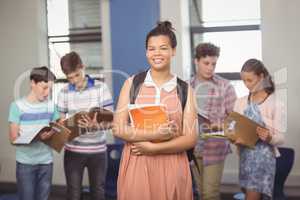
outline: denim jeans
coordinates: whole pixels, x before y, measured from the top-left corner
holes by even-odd
[[[82,187],[82,180],[83,176],[84,168],[87,167],[90,186],[90,192],[92,200],[105,200],[105,194],[104,190],[106,173],[107,167],[107,153],[105,152],[90,154],[84,154],[73,152],[66,150],[64,157],[64,167],[67,185],[67,200],[80,200]]]
[[[16,165],[16,172],[17,184],[18,194],[19,200],[48,200],[51,186],[53,169],[53,165],[52,163],[48,164],[40,164],[34,165],[24,164],[17,162]]]

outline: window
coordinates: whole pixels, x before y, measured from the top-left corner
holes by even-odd
[[[221,48],[220,58],[219,58],[215,72],[226,78],[231,80],[239,96],[247,94],[247,89],[243,85],[240,79],[239,73],[242,65],[247,59],[252,58],[261,59],[261,42],[260,19],[260,0],[247,0],[243,1],[237,0],[228,0],[224,1],[214,0],[192,0],[190,3],[191,38],[192,53],[196,47],[200,42],[209,42],[213,43]],[[194,65],[192,71],[195,71]]]
[[[102,48],[100,18],[100,1],[98,0],[54,0],[47,0],[47,11],[48,33],[49,60],[51,70],[54,72],[58,79],[57,83],[54,88],[54,94],[55,100],[59,90],[63,87],[66,82],[65,77],[61,70],[60,64],[60,60],[63,55],[71,51],[75,51],[79,53],[83,62],[86,66],[86,70],[88,74],[92,74],[94,76],[100,76],[99,79],[103,79],[100,74],[103,67],[101,56]]]

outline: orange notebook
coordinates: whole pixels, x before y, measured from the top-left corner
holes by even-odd
[[[163,105],[146,104],[144,105],[131,105],[133,106],[129,108],[129,114],[133,127],[140,129],[153,130],[155,130],[161,125],[168,122],[168,115],[167,115],[165,106]]]

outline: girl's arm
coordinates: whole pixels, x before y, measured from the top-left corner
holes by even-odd
[[[128,142],[150,141],[155,140],[166,140],[171,139],[173,134],[172,131],[167,130],[165,129],[161,129],[161,131],[157,133],[158,132],[145,131],[140,129],[136,129],[128,125],[129,116],[128,112],[129,98],[129,93],[132,82],[132,78],[130,78],[125,81],[120,93],[116,111],[115,111],[114,115],[113,128],[113,134],[114,136],[122,139]]]
[[[286,131],[286,113],[284,107],[281,103],[277,103],[274,110],[272,123],[272,127],[270,127],[271,138],[270,143],[271,144],[276,146],[281,145],[285,142],[285,137],[283,133]]]
[[[286,122],[284,108],[281,104],[271,101],[273,102],[268,102],[267,106],[269,106],[267,110],[270,111],[270,109],[272,114],[268,117],[264,117],[265,125],[266,123],[266,128],[259,128],[258,126],[257,132],[260,139],[269,143],[272,145],[277,146],[283,144],[285,139],[284,134],[283,134],[286,130]]]
[[[189,87],[187,103],[186,104],[183,115],[183,134],[180,136],[168,141],[160,143],[143,142],[137,143],[132,144],[132,152],[138,155],[149,154],[169,154],[182,152],[186,150],[190,149],[196,145],[197,139],[198,122],[197,118],[196,111],[195,97],[191,88]]]

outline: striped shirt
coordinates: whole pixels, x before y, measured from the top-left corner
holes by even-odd
[[[97,107],[102,107],[111,110],[113,109],[113,102],[111,94],[107,85],[104,83],[87,76],[87,85],[85,89],[81,90],[76,90],[75,85],[69,84],[61,90],[58,96],[58,111],[65,114],[69,117],[80,111],[89,111],[90,108]],[[89,132],[85,134],[79,136],[75,138],[69,142],[65,144],[65,149],[73,152],[84,153],[97,153],[106,151],[106,131],[95,131],[93,132]]]
[[[49,125],[49,122],[53,121],[59,118],[59,114],[57,110],[52,101],[47,101],[39,103],[31,103],[26,100],[26,98],[23,98],[11,103],[9,113],[8,121],[15,124],[19,125],[19,135],[31,135],[37,133],[42,128]],[[29,164],[33,165],[40,164],[47,164],[52,163],[53,159],[52,151],[50,147],[46,145],[42,142],[38,140],[36,140],[27,145],[16,145],[16,161],[23,164]]]
[[[190,81],[191,86],[194,88],[196,96],[197,102],[197,110],[198,114],[203,116],[209,120],[211,124],[212,123],[222,124],[224,120],[229,113],[233,111],[234,104],[236,99],[236,95],[235,91],[233,87],[229,81],[215,74],[210,81],[200,81],[197,77],[193,77]],[[224,161],[227,154],[231,152],[230,145],[228,141],[224,139],[220,138],[210,138],[205,140],[199,140],[195,148],[195,154],[203,157],[203,161],[204,165],[208,165],[215,164],[219,162]],[[201,127],[200,123],[199,125],[200,129]],[[201,135],[201,130],[199,130],[199,131]]]

